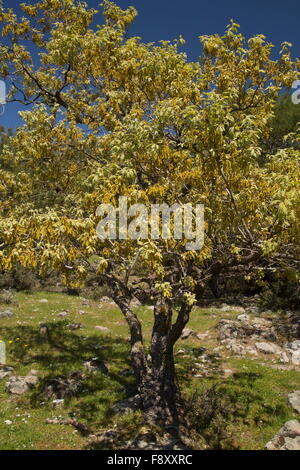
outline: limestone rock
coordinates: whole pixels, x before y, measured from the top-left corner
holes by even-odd
[[[9,393],[14,394],[20,395],[27,392],[30,389],[36,385],[38,381],[37,373],[35,370],[31,370],[26,376],[14,376],[10,378],[6,384],[6,389]]]
[[[106,333],[110,332],[110,329],[106,327],[97,325],[96,327],[95,325],[95,329],[103,332],[107,332]]]
[[[292,392],[288,395],[288,399],[289,403],[296,412],[300,413],[300,390]]]
[[[300,450],[300,423],[296,420],[291,420],[287,422],[273,438],[273,439],[266,444],[265,448],[268,450]]]
[[[3,318],[8,318],[13,316],[14,314],[14,313],[11,309],[7,309],[5,310],[0,312],[0,319]]]
[[[255,345],[256,349],[260,352],[264,353],[265,354],[280,354],[282,353],[282,349],[276,344],[274,343],[260,342],[256,342]]]

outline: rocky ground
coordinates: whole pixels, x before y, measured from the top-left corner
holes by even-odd
[[[274,312],[261,310],[254,302],[218,303],[194,309],[189,327],[185,329],[175,351],[177,373],[184,396],[192,402],[202,404],[193,413],[197,418],[195,433],[187,439],[177,440],[167,433],[160,433],[143,425],[138,399],[134,395],[133,376],[129,361],[127,328],[115,305],[106,296],[97,302],[63,294],[38,293],[31,296],[19,294],[16,302],[0,307],[0,339],[6,344],[7,364],[0,366],[0,448],[103,448],[154,449],[214,448],[293,449],[300,450],[299,416],[300,410],[300,315],[294,312]],[[151,334],[152,305],[143,307],[135,300],[133,306],[141,318],[146,337]],[[215,409],[211,410],[205,401],[206,393],[210,403],[215,403]],[[28,440],[22,436],[26,427]]]

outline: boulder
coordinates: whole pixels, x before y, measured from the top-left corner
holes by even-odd
[[[290,350],[296,351],[300,349],[300,340],[296,340],[292,342],[287,344],[287,349],[292,349]]]
[[[29,389],[33,388],[37,383],[38,381],[37,373],[35,370],[31,370],[26,376],[14,376],[10,378],[6,384],[6,389],[9,393],[19,395],[26,393]]]
[[[288,395],[288,401],[292,408],[298,413],[300,413],[300,390],[292,392]]]
[[[291,420],[287,422],[273,438],[273,439],[266,444],[265,449],[270,450],[300,450],[300,423],[296,420]]]
[[[282,349],[276,344],[275,343],[261,342],[256,342],[255,345],[256,349],[260,352],[264,353],[265,354],[280,354],[282,353]]]
[[[107,375],[109,371],[108,368],[108,366],[106,362],[97,357],[94,358],[93,357],[90,361],[86,361],[84,364],[84,367],[91,372],[100,372]]]
[[[181,338],[183,340],[188,339],[192,334],[193,336],[194,332],[193,330],[189,328],[185,328],[182,333]]]
[[[294,351],[292,354],[291,360],[294,365],[300,365],[300,350],[296,350],[298,351]]]
[[[110,329],[106,327],[97,325],[96,327],[95,325],[95,329],[100,331],[109,333],[110,331]]]
[[[0,319],[3,318],[8,318],[13,316],[14,314],[14,313],[11,309],[7,309],[5,310],[0,312]]]

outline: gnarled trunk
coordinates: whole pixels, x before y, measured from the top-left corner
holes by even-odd
[[[174,361],[174,356],[173,351],[174,345],[181,335],[182,331],[189,319],[191,307],[183,303],[177,315],[176,321],[172,324],[173,311],[171,303],[167,301],[157,303],[154,309],[154,322],[151,341],[150,359],[147,360],[146,354],[143,342],[143,336],[140,321],[130,307],[128,298],[121,295],[119,290],[113,290],[113,298],[121,310],[129,326],[131,341],[131,357],[133,369],[135,374],[138,391],[141,401],[141,406],[145,413],[146,421],[166,427],[178,427],[181,421],[181,413],[183,406],[183,402],[177,382]]]
[[[176,322],[172,324],[173,309],[170,303],[166,302],[165,303],[156,305],[154,309],[154,321],[151,344],[151,359],[147,374],[140,386],[143,407],[148,421],[166,427],[170,426],[178,427],[181,421],[183,406],[183,402],[178,384],[176,378],[173,348],[175,343],[179,338],[185,325],[188,321],[191,307],[183,305],[178,314]]]

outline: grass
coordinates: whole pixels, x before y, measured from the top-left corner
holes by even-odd
[[[127,327],[118,309],[113,305],[91,301],[89,306],[83,305],[81,298],[64,294],[44,292],[18,293],[19,306],[13,306],[14,317],[0,319],[0,338],[7,343],[7,363],[13,366],[17,375],[24,375],[32,369],[39,370],[40,384],[35,388],[22,396],[10,395],[5,391],[5,379],[0,381],[0,449],[20,450],[27,449],[87,449],[87,438],[72,427],[58,424],[46,424],[46,419],[60,416],[64,418],[73,417],[93,430],[117,428],[124,430],[124,442],[137,433],[138,428],[144,426],[139,412],[123,417],[113,415],[111,408],[116,401],[125,398],[128,387],[132,386],[133,378],[119,373],[124,369],[130,368],[129,355],[129,340]],[[195,445],[201,446],[202,440],[197,441],[199,434],[204,435],[210,448],[261,449],[286,421],[297,417],[287,405],[287,393],[300,388],[300,370],[274,370],[271,359],[263,357],[239,359],[221,351],[220,357],[214,355],[213,349],[218,345],[215,336],[215,326],[220,318],[230,318],[236,316],[235,312],[221,312],[217,310],[194,308],[189,327],[200,333],[209,333],[202,341],[194,338],[178,342],[175,353],[182,349],[184,353],[176,355],[176,365],[182,390],[187,398],[196,397],[193,406],[202,405],[204,393],[214,387],[209,393],[209,399],[215,403],[215,410],[207,412],[207,417],[195,410],[196,424]],[[43,383],[48,379],[60,375],[66,375],[75,370],[83,371],[87,376],[79,393],[66,399],[63,407],[54,408],[51,400],[47,401],[43,394]],[[206,378],[196,378],[192,369],[203,354],[203,347],[207,349],[213,360],[214,367]],[[96,356],[106,361],[109,367],[108,375],[97,373],[93,374],[84,369],[84,362]],[[151,334],[152,312],[148,306],[137,308],[148,343]],[[227,378],[220,376],[219,367],[232,369],[235,373]],[[50,337],[40,335],[39,330],[42,323],[49,325]],[[68,327],[69,323],[82,323],[83,329],[70,331]],[[109,333],[94,329],[97,324],[109,328]],[[63,318],[57,315],[66,309],[69,315]],[[5,420],[10,420],[12,424],[6,424]],[[41,299],[48,299],[44,304]]]

